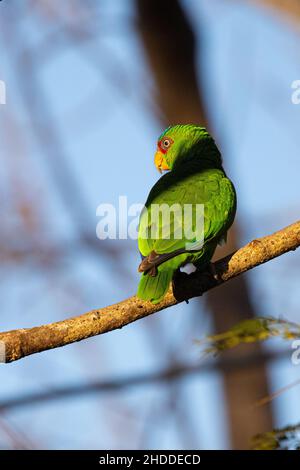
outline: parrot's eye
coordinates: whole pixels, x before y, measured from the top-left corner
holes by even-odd
[[[173,140],[169,138],[165,138],[161,140],[160,145],[163,150],[168,150],[171,145],[173,142]]]

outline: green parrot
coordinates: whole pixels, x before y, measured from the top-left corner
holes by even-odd
[[[227,178],[222,166],[221,155],[213,139],[204,127],[189,124],[168,127],[159,137],[155,157],[155,164],[160,172],[167,171],[157,182],[150,192],[139,220],[138,245],[142,258],[138,270],[142,273],[137,292],[138,298],[156,303],[160,302],[167,292],[175,271],[190,263],[194,264],[194,269],[203,269],[208,265],[218,244],[225,240],[227,231],[233,222],[236,210],[236,194],[232,182]]]

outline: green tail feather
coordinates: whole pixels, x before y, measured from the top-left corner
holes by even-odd
[[[167,292],[174,273],[174,269],[165,269],[163,270],[158,270],[157,276],[153,277],[148,274],[144,274],[142,275],[138,286],[137,295],[140,299],[150,301],[155,304],[159,303],[163,298]]]

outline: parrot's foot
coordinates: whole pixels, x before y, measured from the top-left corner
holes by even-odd
[[[144,272],[142,273],[147,274],[152,277],[156,277],[157,275],[157,267],[155,265],[153,266],[149,269],[147,271],[143,269],[143,265],[141,268],[141,264],[138,269],[139,272]]]
[[[154,251],[152,251],[148,256],[143,259],[138,268],[138,271],[141,272],[147,273],[154,278],[157,274],[157,268],[156,263],[159,257],[159,255]]]
[[[193,279],[197,279],[197,270],[189,274],[179,269],[173,274],[172,285],[172,289],[174,297],[179,301],[185,301],[188,305],[189,299],[193,297],[191,293],[190,287],[193,283]],[[198,295],[201,296],[203,292],[199,291]]]
[[[148,256],[144,257],[138,268],[138,272],[149,273],[154,278],[157,274],[157,267],[169,260],[181,254],[185,253],[185,249],[179,249],[169,253],[159,254],[154,251],[153,249]]]

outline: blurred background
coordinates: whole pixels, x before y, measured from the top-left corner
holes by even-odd
[[[299,218],[299,143],[300,105],[292,104],[292,82],[300,78],[300,9],[298,1],[159,0],[64,0],[3,0],[0,4],[0,79],[6,82],[6,105],[0,105],[0,183],[1,207],[0,256],[0,297],[1,331],[57,321],[114,303],[136,293],[139,257],[135,240],[100,240],[96,238],[96,207],[102,203],[118,204],[119,195],[126,195],[130,203],[143,203],[158,175],[152,161],[158,136],[168,124],[192,122],[206,125],[214,136],[223,155],[225,169],[234,182],[238,195],[238,214],[227,245],[218,251],[217,258],[252,239],[284,227]],[[299,387],[293,387],[269,404],[254,408],[254,402],[300,378],[300,369],[291,363],[291,346],[276,339],[262,345],[242,346],[216,358],[204,356],[195,340],[228,329],[241,319],[267,315],[299,321],[299,276],[300,252],[285,255],[200,298],[164,311],[117,331],[56,350],[49,351],[0,367],[0,446],[4,449],[211,449],[248,448],[253,434],[300,422]]]

